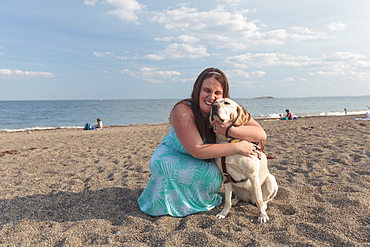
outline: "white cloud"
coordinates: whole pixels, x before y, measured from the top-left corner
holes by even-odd
[[[112,5],[117,9],[109,11],[108,12],[109,14],[116,15],[121,19],[126,21],[130,21],[134,22],[138,24],[138,18],[137,14],[145,7],[139,3],[135,0],[106,0],[106,2]]]
[[[235,70],[229,70],[225,71],[225,75],[226,74],[228,78],[251,78],[262,77],[266,75],[266,72],[262,71],[249,71],[249,72],[239,69]]]
[[[267,73],[263,71],[253,71],[252,73],[251,71],[251,76],[254,77],[262,77],[266,75]]]
[[[185,39],[185,37],[196,37],[196,42],[201,42],[205,45],[210,45],[218,48],[225,47],[236,49],[244,49],[249,41],[252,35],[258,28],[254,22],[248,21],[244,14],[249,11],[244,10],[233,12],[226,11],[223,6],[219,6],[206,12],[204,11],[199,11],[195,8],[181,6],[180,8],[161,12],[152,12],[153,16],[150,20],[156,23],[163,24],[166,29],[183,33],[183,43],[194,43],[195,39]],[[171,40],[167,38],[166,41],[168,42]]]
[[[176,41],[174,42],[189,43],[198,43],[200,39],[192,36],[186,35],[181,35],[177,37],[167,37],[159,38],[161,37],[155,38],[155,41],[160,41],[171,42]]]
[[[135,0],[105,0],[103,1],[116,8],[113,10],[108,11],[108,14],[115,15],[119,17],[121,19],[127,21],[136,22],[134,23],[139,24],[138,19],[137,13],[140,13],[145,6],[140,4]],[[84,0],[84,3],[89,6],[95,6],[96,4],[99,0]]]
[[[95,6],[96,4],[99,0],[84,0],[84,3],[89,6]]]
[[[226,32],[232,32],[239,31],[241,34],[252,33],[257,29],[256,25],[252,22],[248,22],[247,19],[242,12],[237,13],[237,12],[232,13],[224,10],[224,6],[219,6],[206,12],[204,11],[199,11],[195,8],[186,7],[182,5],[179,9],[169,10],[162,12],[153,12],[153,18],[152,16],[151,21],[164,24],[165,28],[170,30],[175,29],[188,32],[193,32],[197,33],[205,30],[217,32],[221,33]]]
[[[306,78],[300,78],[300,82],[301,81],[305,83],[309,84],[312,82],[310,81]]]
[[[7,76],[18,76],[35,77],[51,77],[55,76],[54,74],[49,72],[35,71],[28,71],[16,70],[4,69],[0,69],[0,75]]]
[[[298,33],[311,35],[315,33],[312,30],[312,29],[307,28],[300,26],[294,26],[290,29]]]
[[[148,59],[157,60],[161,60],[166,58],[177,59],[185,58],[192,59],[200,58],[209,56],[205,47],[200,45],[196,46],[187,44],[183,44],[175,43],[167,46],[166,50],[161,51],[157,54],[150,54],[146,56]]]
[[[370,71],[365,71],[362,69],[366,68],[366,69],[370,68],[370,63],[362,60],[365,56],[361,54],[349,52],[336,52],[328,55],[324,55],[321,59],[323,62],[321,67],[316,71],[310,73],[310,75],[331,76],[339,77],[340,79],[359,80],[370,80]]]
[[[181,73],[177,71],[159,71],[155,68],[145,67],[139,69],[139,71],[131,71],[127,69],[121,71],[121,73],[129,74],[130,75],[136,78],[153,82],[160,83],[164,82],[166,78],[167,79],[170,78],[175,78],[180,75],[181,75]]]
[[[340,77],[340,79],[362,80],[370,80],[370,73],[365,71],[362,71],[362,67],[358,66],[358,62],[347,62],[339,61],[322,67],[317,71],[310,74],[312,75],[331,76]]]
[[[311,29],[299,26],[295,26],[290,28],[291,32],[287,32],[287,31],[283,29],[279,29],[263,32],[256,32],[252,37],[252,41],[256,44],[281,45],[282,45],[289,41],[293,41],[296,42],[308,40],[327,39],[334,37],[326,33],[320,32],[316,32]]]
[[[258,53],[254,54],[250,53],[239,55],[232,57],[227,58],[225,61],[235,66],[243,68],[254,67],[278,66],[300,67],[303,66],[312,65],[320,63],[320,61],[315,60],[306,56],[291,56],[286,54],[278,53]]]
[[[228,70],[223,72],[226,74],[227,78],[231,78],[236,77],[246,78],[250,77],[250,76],[249,72],[247,72],[241,69],[236,69],[232,70]]]
[[[114,54],[112,53],[114,52],[93,52],[93,56],[100,57],[104,57],[110,55]]]
[[[366,58],[366,56],[364,55],[352,52],[335,52],[333,53],[328,55],[324,55],[323,58],[325,60],[330,60],[334,61],[343,60],[356,60],[364,58]]]
[[[329,30],[334,31],[345,31],[343,30],[347,29],[348,25],[345,24],[341,22],[333,22],[328,25]]]
[[[182,33],[182,35],[176,38],[172,37],[156,38],[156,41],[176,42],[187,43],[201,43],[206,46],[213,47],[217,49],[230,49],[234,51],[243,50],[254,44],[281,45],[291,41],[299,41],[334,38],[333,36],[323,32],[317,32],[311,29],[300,26],[294,26],[288,31],[283,29],[265,30],[268,26],[260,20],[256,19],[249,21],[246,16],[252,10],[243,9],[236,11],[226,11],[226,6],[218,5],[217,7],[206,11],[199,11],[196,7],[181,6],[176,9],[167,10],[162,12],[151,12],[152,16],[150,19],[152,22],[162,24],[165,28],[174,32]],[[187,37],[188,39],[183,38],[180,42],[179,37]],[[196,37],[196,40],[189,38]]]
[[[288,78],[285,78],[281,81],[292,82],[297,81],[295,79],[291,77],[286,77]]]
[[[362,60],[365,56],[361,54],[348,52],[335,52],[335,53],[324,55],[320,57],[298,56],[293,56],[281,53],[247,53],[227,58],[225,61],[239,68],[249,68],[254,67],[268,69],[268,67],[274,67],[281,66],[293,68],[301,68],[300,73],[312,76],[316,75],[323,76],[330,76],[339,77],[339,79],[362,80],[370,80],[370,72],[363,70],[370,68],[370,62]],[[283,80],[292,82],[296,80],[292,76]],[[300,81],[311,83],[308,79],[302,79],[301,77]],[[262,71],[261,76],[267,75]],[[254,76],[251,72],[249,76]]]
[[[311,73],[314,74],[330,76],[337,76],[341,77],[341,79],[368,80],[370,79],[370,72],[362,70],[365,68],[370,68],[370,63],[362,60],[360,60],[367,57],[361,54],[349,52],[336,52],[331,54],[322,56],[322,60],[325,62],[319,71]]]
[[[233,51],[246,49],[248,47],[248,43],[250,43],[246,41],[248,40],[240,41],[237,39],[235,39],[230,36],[221,35],[217,34],[206,34],[203,36],[203,40],[210,46],[214,47],[218,49],[229,49],[233,50]]]
[[[253,38],[254,43],[259,44],[277,45],[281,45],[285,43],[285,42],[288,38],[289,35],[288,34],[285,30],[281,29],[276,29],[278,30],[273,30],[265,32],[258,32],[254,33],[253,37],[251,37],[251,39]]]
[[[212,54],[222,54],[212,49],[243,51],[254,45],[283,45],[289,42],[300,42],[308,40],[335,39],[335,35],[302,26],[293,26],[288,29],[280,28],[269,30],[267,25],[261,20],[255,18],[248,20],[247,15],[254,10],[242,9],[235,11],[228,10],[228,6],[219,5],[206,11],[201,11],[196,8],[183,4],[176,8],[168,9],[160,12],[156,11],[151,12],[150,21],[161,25],[174,36],[155,37],[155,41],[168,43],[165,49],[146,55],[147,59],[159,61],[166,59],[198,59],[208,57]],[[246,53],[228,57],[225,61],[235,67],[241,69],[239,73],[234,73],[232,77],[255,78],[266,76],[267,67],[280,66],[291,68],[298,68],[307,75],[358,76],[364,77],[367,73],[363,71],[360,73],[359,68],[368,68],[370,63],[362,60],[366,57],[360,54],[348,52],[337,52],[319,57],[297,56],[281,53]],[[108,3],[116,7],[116,11],[111,11],[110,14],[115,14],[126,20],[138,22],[139,18],[135,15],[143,10],[143,6],[134,0],[104,0]],[[132,72],[136,77],[147,76],[148,80],[160,82],[154,75],[160,71],[145,69],[140,72],[140,76]],[[327,26],[332,31],[343,31],[349,26],[340,22],[334,22]],[[95,52],[95,56],[102,57],[111,55],[111,53]],[[260,69],[244,72],[243,69],[252,67]],[[238,3],[240,0],[224,0],[230,3]],[[288,77],[296,81],[303,81],[298,78]]]
[[[145,57],[151,60],[159,60],[157,61],[165,59],[165,56],[163,55],[153,54],[149,54]]]
[[[249,0],[245,1],[247,0],[225,0],[226,3],[233,5],[237,5],[237,4],[242,2],[246,2]]]
[[[358,67],[361,68],[370,68],[370,62],[362,61],[363,60],[359,60],[355,62]]]
[[[114,53],[112,52],[93,52],[93,56],[95,56],[101,58],[106,57],[115,58],[121,60],[127,60],[130,58],[127,56],[113,56]],[[131,57],[131,59],[136,59],[133,57]]]
[[[291,32],[288,36],[288,38],[293,40],[294,41],[314,40],[321,39],[325,39],[334,38],[334,36],[328,34],[323,32],[317,32],[311,29],[300,26],[293,26],[294,27],[291,27],[292,34]]]

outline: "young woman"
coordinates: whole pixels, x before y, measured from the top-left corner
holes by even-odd
[[[230,137],[246,140],[237,143],[215,144],[215,133],[225,133],[230,123],[216,123],[212,127],[209,122],[209,116],[213,102],[218,99],[229,97],[229,86],[227,78],[221,70],[213,68],[207,68],[199,75],[193,87],[193,91],[190,99],[185,99],[177,103],[172,110],[170,118],[171,125],[169,134],[164,137],[161,144],[155,151],[150,161],[151,177],[145,189],[138,200],[139,207],[144,213],[154,216],[164,215],[168,214],[175,217],[183,217],[187,215],[203,211],[207,211],[222,203],[222,197],[217,193],[222,183],[222,176],[213,159],[219,157],[231,155],[238,153],[245,155],[253,154],[253,145],[249,142],[257,142],[266,140],[266,134],[260,125],[252,118],[246,125],[238,127],[231,127],[228,133]]]

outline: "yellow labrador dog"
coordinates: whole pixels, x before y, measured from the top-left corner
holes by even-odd
[[[220,170],[224,176],[225,198],[225,205],[223,209],[216,217],[220,219],[225,218],[231,207],[241,200],[255,204],[258,210],[258,222],[263,223],[268,222],[269,218],[266,212],[267,206],[267,202],[271,201],[276,195],[278,190],[278,186],[274,176],[269,173],[266,156],[262,151],[257,148],[256,155],[246,156],[238,154],[221,158],[217,158],[216,162]],[[229,122],[234,126],[239,126],[243,125],[249,121],[249,114],[239,105],[234,101],[227,98],[215,100],[211,111],[210,118],[211,124],[215,121],[220,121],[225,123]],[[224,135],[216,134],[216,143],[222,143],[238,141]],[[235,192],[235,197],[232,201],[232,192]]]

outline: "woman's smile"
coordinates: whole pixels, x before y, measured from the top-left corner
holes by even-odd
[[[213,102],[217,99],[222,98],[223,94],[223,88],[220,82],[216,79],[213,77],[209,78],[208,78],[203,81],[202,88],[200,94],[200,100],[199,105],[201,109],[204,113],[210,113],[212,106]]]

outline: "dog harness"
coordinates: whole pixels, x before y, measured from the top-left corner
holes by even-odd
[[[247,178],[239,181],[237,181],[227,172],[226,161],[226,157],[224,156],[222,157],[221,158],[222,172],[226,179],[224,182],[225,184],[231,182],[235,183],[239,183],[244,182],[248,180]],[[256,149],[255,152],[256,153],[259,160],[261,160],[261,152],[265,153],[264,152],[265,143],[263,141],[258,143],[257,142],[253,142],[254,145]],[[235,143],[240,141],[240,140],[232,138],[233,139],[229,140],[229,143]],[[269,155],[265,154],[267,159],[274,159],[274,157]],[[262,146],[258,146],[259,143]]]
[[[245,179],[238,181],[236,181],[227,171],[226,162],[226,158],[225,156],[221,157],[222,172],[226,179],[224,182],[225,184],[231,182],[235,183],[239,183],[247,181],[249,179]],[[263,152],[265,145],[266,144],[262,141],[263,142],[253,142],[253,143],[255,147],[255,152],[257,155],[258,159],[262,160],[261,159],[261,152]],[[226,138],[231,138],[228,143],[235,143],[240,141],[240,140],[233,138],[230,137],[228,133],[231,128],[232,127],[236,127],[235,123],[240,113],[238,111],[238,114],[234,121],[233,121],[231,125],[228,126],[225,132],[225,133]],[[275,159],[272,156],[265,154],[268,160],[269,159]],[[248,118],[246,122],[250,122],[251,116],[248,112]],[[260,147],[257,145],[260,144]]]

